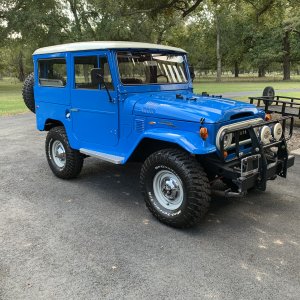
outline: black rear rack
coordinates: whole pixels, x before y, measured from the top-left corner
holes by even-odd
[[[262,96],[260,97],[249,97],[250,103],[255,105],[258,107],[260,107],[264,108],[265,112],[268,113],[277,113],[282,115],[283,116],[291,116],[295,117],[300,118],[300,98],[293,97],[279,96],[275,96],[271,98],[267,96]],[[299,101],[297,102],[294,101]]]

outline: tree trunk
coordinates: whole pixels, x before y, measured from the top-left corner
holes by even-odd
[[[218,16],[216,13],[216,27],[217,35],[216,44],[216,48],[217,66],[217,82],[221,82],[222,70],[222,63],[220,49],[220,29]]]
[[[260,78],[265,77],[266,71],[265,67],[264,66],[260,66],[258,70],[258,77]]]
[[[283,80],[289,80],[291,79],[290,75],[291,71],[291,66],[290,57],[291,47],[289,37],[289,31],[286,31],[283,40],[283,76]]]
[[[239,76],[239,72],[240,74],[239,69],[239,65],[237,61],[236,61],[234,65],[234,72],[235,78],[238,78]]]
[[[85,82],[85,83],[89,83],[90,78],[89,65],[84,64],[83,67],[83,71]]]
[[[18,78],[22,83],[25,79],[24,63],[23,61],[23,53],[21,50],[18,57]]]

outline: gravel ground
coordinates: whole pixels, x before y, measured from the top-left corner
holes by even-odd
[[[295,127],[294,130],[292,138],[288,141],[288,144],[289,150],[295,150],[300,148],[300,129],[299,127]]]
[[[48,167],[44,152],[45,133],[36,131],[34,115],[26,114],[17,116],[0,118],[0,300],[81,299],[198,299],[237,300],[270,299],[274,300],[299,299],[300,291],[300,240],[299,236],[300,220],[299,182],[300,170],[300,157],[296,158],[295,166],[289,170],[288,178],[269,182],[267,192],[251,192],[247,197],[238,199],[213,198],[210,211],[198,227],[187,230],[178,230],[165,226],[154,219],[145,206],[139,190],[139,164],[117,166],[91,158],[86,159],[83,170],[78,179],[66,181],[55,178]]]
[[[293,134],[290,140],[288,140],[287,145],[288,143],[288,148],[290,151],[295,150],[300,148],[300,126],[299,119],[297,118],[295,118],[296,121],[295,121],[293,130]],[[274,119],[274,120],[281,117],[281,115],[279,114],[273,113],[272,115],[272,119]],[[286,133],[285,131],[285,136],[288,136],[289,134],[289,124],[287,124]]]

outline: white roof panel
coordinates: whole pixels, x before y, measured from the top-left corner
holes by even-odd
[[[186,51],[180,48],[156,44],[125,41],[91,41],[89,42],[80,42],[65,44],[56,45],[37,49],[32,55],[41,54],[46,54],[63,52],[84,51],[89,50],[112,49],[145,49],[166,50],[186,53]]]

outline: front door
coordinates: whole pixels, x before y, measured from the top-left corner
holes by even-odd
[[[115,146],[118,142],[118,110],[117,93],[114,87],[109,65],[107,53],[104,51],[100,51],[87,54],[79,54],[73,53],[71,59],[73,68],[74,78],[73,86],[71,90],[71,110],[70,108],[73,130],[74,134],[81,147],[93,150],[101,149],[101,146]],[[94,68],[100,68],[104,77],[110,98],[105,88],[104,84],[94,85],[91,80],[91,70]]]

